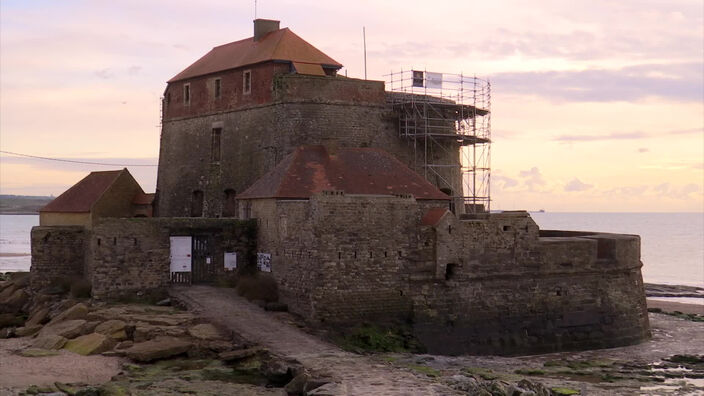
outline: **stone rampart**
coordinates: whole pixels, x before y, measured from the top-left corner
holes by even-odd
[[[214,248],[212,252],[213,268],[220,275],[224,270],[223,255],[225,251],[235,251],[243,261],[241,265],[253,265],[255,246],[256,246],[254,222],[228,219],[159,218],[133,218],[129,219],[104,219],[95,225],[90,236],[90,256],[88,261],[91,269],[92,296],[99,298],[111,298],[133,293],[165,288],[170,284],[170,236],[192,236],[203,235],[212,237]]]
[[[537,226],[526,212],[487,214],[473,219],[461,220],[449,213],[433,226],[420,226],[420,218],[425,209],[412,198],[355,196],[331,193],[314,196],[310,201],[254,200],[252,214],[260,223],[259,251],[272,254],[272,273],[279,284],[281,297],[293,311],[313,321],[342,326],[368,321],[383,322],[413,322],[415,333],[433,354],[511,354],[608,347],[636,343],[648,337],[649,330],[641,272],[639,237],[628,235],[586,233],[541,237]]]
[[[41,287],[45,286],[58,278],[71,277],[79,277],[84,275],[85,257],[85,251],[87,239],[87,230],[81,226],[37,226],[32,228],[31,235],[31,249],[32,253],[31,262],[32,283],[33,287]]]
[[[435,237],[454,247],[453,255],[438,258],[439,273],[451,265],[451,271],[445,270],[445,279],[420,281],[410,289],[420,291],[414,295],[415,333],[432,352],[446,354],[509,354],[550,352],[563,350],[602,348],[637,343],[650,336],[641,271],[639,237],[631,235],[588,233],[571,234],[554,232],[543,235],[570,235],[562,236],[538,237],[538,230],[528,215],[519,213],[491,215],[486,220],[458,221],[449,215],[445,223],[436,227]],[[451,226],[464,230],[454,242],[442,234]]]

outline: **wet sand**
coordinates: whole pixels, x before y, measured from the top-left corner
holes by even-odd
[[[663,301],[659,300],[647,299],[647,304],[648,308],[657,308],[661,309],[665,312],[671,312],[678,311],[687,314],[693,314],[704,315],[704,299],[702,299],[702,304],[688,304],[676,302]]]

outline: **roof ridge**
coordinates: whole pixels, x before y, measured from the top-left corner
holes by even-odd
[[[271,57],[275,59],[275,54],[277,53],[283,39],[287,32],[292,33],[294,33],[287,27],[283,28],[282,28],[277,31],[276,32],[281,31],[283,32],[278,36],[278,39],[271,52]],[[274,32],[270,32],[266,34],[268,35]]]
[[[123,168],[123,169],[115,171],[104,171],[107,172],[117,172],[116,176],[114,177],[110,183],[98,196],[95,200],[91,203],[89,212],[92,212],[94,206],[105,194],[113,185],[118,178],[125,172],[128,172],[126,167]],[[93,173],[95,172],[90,172]],[[141,190],[141,185],[140,188]]]

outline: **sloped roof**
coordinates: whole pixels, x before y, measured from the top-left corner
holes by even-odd
[[[155,198],[155,193],[146,193],[140,192],[142,193],[137,193],[133,199],[132,204],[137,205],[152,205]]]
[[[40,212],[73,212],[77,213],[90,212],[93,205],[123,172],[127,172],[126,169],[111,171],[102,171],[92,172],[41,209]]]
[[[332,190],[343,191],[348,194],[371,194],[375,195],[410,194],[420,200],[449,200],[449,197],[387,152],[373,148],[342,148],[332,155],[322,146],[301,146],[287,156],[272,170],[262,177],[249,188],[236,197],[239,199],[276,198],[305,199],[324,190]]]
[[[431,208],[425,212],[421,220],[421,224],[431,226],[437,225],[444,215],[450,211],[446,208]]]
[[[263,62],[277,60],[331,66],[339,69],[343,66],[304,40],[287,28],[283,28],[266,34],[257,41],[252,37],[215,47],[205,55],[168,81],[169,83],[185,79]]]

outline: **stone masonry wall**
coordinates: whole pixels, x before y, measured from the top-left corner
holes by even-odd
[[[217,217],[221,215],[225,189],[240,193],[277,164],[285,156],[301,145],[326,145],[334,152],[335,147],[381,147],[412,168],[416,165],[412,143],[398,136],[397,115],[385,104],[383,83],[349,79],[281,74],[276,76],[271,88],[274,92],[274,101],[270,104],[245,108],[236,111],[210,112],[197,116],[164,120],[161,138],[157,191],[158,216],[181,217],[189,215],[194,189],[204,192],[204,217]],[[212,161],[212,128],[222,128],[220,161]],[[457,151],[448,150],[448,159],[439,162],[446,163],[458,161]]]
[[[213,258],[215,267],[219,273],[223,273],[223,251],[236,251],[242,261],[239,265],[253,265],[253,260],[256,241],[254,237],[256,233],[253,222],[225,219],[131,218],[133,219],[104,219],[94,226],[90,238],[90,251],[89,264],[92,270],[91,282],[93,287],[93,296],[97,298],[108,298],[167,287],[170,282],[170,236],[189,235],[209,235],[214,238],[215,247]]]
[[[368,321],[411,321],[416,335],[433,353],[512,354],[619,346],[638,342],[650,336],[641,272],[640,245],[638,236],[586,233],[577,235],[540,237],[537,225],[525,211],[490,214],[463,221],[448,213],[436,226],[420,226],[420,216],[426,208],[413,199],[393,197],[369,197],[324,192],[308,201],[254,200],[252,214],[260,223],[259,251],[272,254],[272,272],[279,284],[281,297],[291,310],[311,320],[342,326]]]
[[[298,201],[254,200],[252,207],[252,216],[258,217],[260,222],[259,251],[272,254],[272,273],[277,280],[281,299],[288,304],[290,310],[315,321],[337,323],[352,323],[364,320],[390,321],[408,319],[412,307],[406,288],[408,278],[403,267],[408,260],[416,261],[423,250],[418,244],[415,225],[421,216],[414,198],[352,196],[325,193],[313,197],[310,201]],[[390,228],[399,231],[390,233]]]
[[[549,352],[570,349],[602,348],[636,343],[650,336],[641,271],[639,237],[627,235],[602,234],[562,237],[538,237],[538,229],[526,212],[489,215],[485,220],[461,221],[447,215],[436,229],[436,237],[445,253],[437,255],[438,274],[446,274],[445,278],[418,281],[411,289],[419,291],[414,296],[415,333],[432,352],[447,354],[508,354]],[[452,226],[454,238],[446,233]],[[452,271],[446,272],[447,265],[453,265]]]
[[[31,247],[32,253],[31,262],[32,286],[37,287],[44,287],[54,279],[63,277],[84,276],[85,251],[87,232],[83,226],[38,226],[31,229]]]

